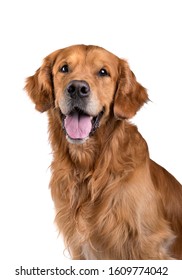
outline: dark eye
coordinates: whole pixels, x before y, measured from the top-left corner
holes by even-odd
[[[64,73],[68,73],[69,72],[69,68],[67,64],[63,65],[61,68],[60,66],[59,72]]]
[[[100,77],[109,76],[109,74],[106,69],[102,68],[101,68],[98,74]]]

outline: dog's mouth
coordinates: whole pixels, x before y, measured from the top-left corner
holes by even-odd
[[[81,143],[85,142],[88,138],[94,134],[98,127],[99,127],[101,118],[104,112],[104,108],[97,116],[91,116],[89,115],[85,112],[77,107],[76,107],[67,115],[62,115],[62,119],[63,127],[66,133],[68,141],[72,143]]]

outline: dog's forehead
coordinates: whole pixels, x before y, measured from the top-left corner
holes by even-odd
[[[115,66],[118,62],[119,60],[120,59],[113,54],[106,50],[102,48],[98,47],[91,50],[87,51],[86,57],[88,62],[95,62],[97,65],[97,63],[106,64],[104,63],[112,65],[114,62]]]
[[[56,63],[57,64],[64,63],[68,63],[81,64],[81,63],[93,65],[94,64],[104,64],[110,64],[112,67],[112,64],[117,65],[119,61],[119,58],[110,52],[100,47],[89,45],[90,46],[82,45],[76,45],[74,46],[68,47],[64,49],[61,49],[57,56]]]

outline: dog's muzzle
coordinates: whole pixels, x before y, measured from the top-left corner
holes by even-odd
[[[96,116],[90,115],[87,109],[88,101],[89,103],[89,98],[91,93],[89,85],[86,81],[78,80],[72,80],[67,86],[65,92],[66,97],[69,101],[69,109],[67,114],[62,114],[61,112],[62,118],[63,128],[66,133],[68,142],[80,144],[85,142],[89,137],[93,135],[99,126],[101,118],[104,112],[104,108]]]

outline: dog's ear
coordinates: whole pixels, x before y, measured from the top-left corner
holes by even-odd
[[[118,79],[118,83],[115,96],[114,103],[114,114],[117,119],[128,119],[133,117],[136,113],[142,106],[142,105],[148,101],[148,97],[146,89],[136,81],[136,77],[130,69],[127,62],[123,60],[120,60],[120,71]]]
[[[54,103],[54,93],[52,75],[52,68],[54,61],[54,55],[50,55],[45,58],[41,67],[36,71],[34,75],[27,78],[26,81],[25,89],[33,102],[35,103],[35,107],[38,111],[42,112],[46,111],[52,107]]]

